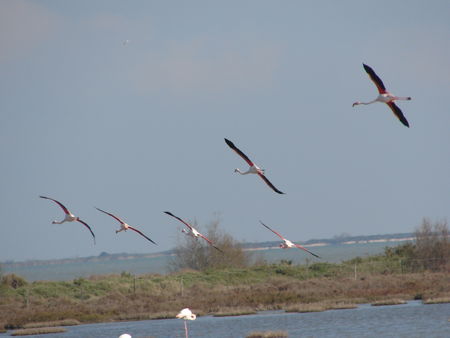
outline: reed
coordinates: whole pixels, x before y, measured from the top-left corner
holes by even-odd
[[[59,327],[44,327],[40,328],[36,328],[22,329],[16,330],[11,333],[12,336],[17,336],[34,335],[49,334],[66,332],[66,329]]]

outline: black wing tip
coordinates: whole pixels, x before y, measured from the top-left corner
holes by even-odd
[[[158,244],[151,239],[146,236],[144,236],[145,238],[154,244],[156,245]]]
[[[233,143],[234,142],[232,142],[226,138],[224,138],[224,139],[226,143],[229,147],[234,148],[235,147]]]

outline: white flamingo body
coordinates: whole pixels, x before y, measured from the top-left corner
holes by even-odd
[[[411,100],[411,97],[403,97],[394,95],[387,91],[382,81],[370,66],[363,64],[363,66],[370,78],[376,86],[378,90],[379,94],[374,100],[368,102],[364,102],[358,101],[353,103],[353,107],[357,105],[368,105],[377,102],[379,102],[387,104],[393,112],[395,116],[399,119],[401,123],[407,127],[409,127],[409,123],[398,106],[396,105],[394,101],[401,100]]]
[[[225,141],[227,145],[246,161],[250,168],[246,171],[242,171],[238,168],[237,167],[234,171],[242,175],[252,174],[256,174],[260,176],[267,185],[273,190],[279,194],[284,194],[283,192],[279,190],[266,178],[265,174],[265,170],[260,168],[252,161],[238,148],[234,145],[234,143],[229,140],[225,138]]]
[[[318,258],[320,258],[319,256],[313,253],[307,249],[300,245],[296,243],[294,243],[289,240],[285,238],[280,234],[266,225],[261,221],[260,222],[261,224],[268,229],[278,236],[280,238],[283,240],[283,243],[279,244],[280,248],[285,249],[293,248],[295,247],[305,251],[314,256]]]
[[[69,222],[78,221],[77,217],[73,215],[73,214],[69,212],[68,214],[65,214],[65,218],[61,221],[55,221],[57,220],[52,221],[52,224],[62,224],[66,222]]]
[[[175,215],[168,211],[164,211],[166,214],[175,218],[187,226],[187,229],[182,229],[182,232],[186,234],[187,235],[191,236],[196,239],[201,238],[202,238],[207,241],[209,245],[210,245],[219,251],[223,253],[223,251],[214,245],[214,243],[202,234],[199,232],[191,225],[179,217],[175,216]]]
[[[98,210],[112,217],[117,220],[120,224],[120,229],[116,230],[116,234],[122,231],[126,231],[129,229],[133,230],[134,231],[154,244],[158,244],[144,234],[139,230],[131,226],[118,217],[110,213],[98,208],[95,208]]]
[[[176,318],[187,320],[194,320],[196,319],[196,315],[188,308],[183,308],[176,316]]]
[[[280,244],[280,247],[284,249],[296,247],[294,243],[293,244],[290,240],[284,239],[283,240],[284,242]]]
[[[196,319],[196,315],[188,308],[183,308],[176,316],[176,318],[182,319],[184,320],[185,336],[187,338],[188,338],[189,334],[188,333],[187,320],[194,320]]]
[[[90,232],[93,238],[95,245],[95,235],[92,230],[90,226],[85,222],[83,221],[78,217],[74,215],[60,202],[52,198],[47,197],[43,196],[38,196],[41,198],[50,200],[58,204],[61,208],[64,211],[65,215],[64,219],[61,221],[55,221],[57,220],[52,221],[52,224],[62,224],[66,222],[73,222],[75,221],[80,223],[84,225]]]

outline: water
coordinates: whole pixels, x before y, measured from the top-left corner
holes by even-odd
[[[305,313],[264,312],[254,315],[235,317],[200,317],[196,320],[188,323],[190,337],[219,338],[228,338],[244,337],[253,331],[274,331],[279,330],[286,331],[290,338],[297,337],[401,337],[414,338],[450,337],[450,303],[444,304],[423,305],[420,301],[411,301],[404,305],[386,306],[378,306],[362,305],[355,309],[343,310],[332,310],[323,312]],[[134,338],[141,337],[173,338],[184,337],[184,325],[182,320],[176,319],[159,320],[81,325],[67,328],[67,332],[63,334],[27,336],[31,337],[87,337],[104,338],[118,337],[123,333],[129,333]],[[9,334],[0,334],[1,338]]]
[[[145,274],[156,273],[163,274],[168,272],[169,261],[173,258],[169,256],[147,257],[139,257],[123,260],[106,260],[94,261],[61,263],[57,264],[45,264],[32,266],[28,266],[9,264],[3,264],[2,269],[4,273],[14,273],[23,277],[29,281],[44,280],[71,280],[80,277],[88,277],[92,275],[113,274],[119,274],[124,271],[134,274]],[[402,242],[385,242],[381,243],[374,243],[343,245],[330,245],[319,247],[311,247],[309,249],[323,258],[319,260],[309,255],[300,250],[294,249],[285,250],[279,249],[259,250],[251,252],[253,259],[261,258],[269,262],[276,262],[282,260],[290,260],[295,264],[303,264],[307,262],[326,262],[335,263],[354,258],[358,256],[363,257],[383,253],[386,246],[396,246]]]

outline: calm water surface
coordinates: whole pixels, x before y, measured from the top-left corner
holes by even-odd
[[[315,313],[302,313],[266,312],[254,315],[235,317],[200,317],[189,323],[189,337],[210,337],[225,338],[244,337],[251,332],[259,330],[266,331],[282,330],[288,332],[289,337],[419,337],[450,337],[450,303],[446,304],[424,305],[419,301],[413,301],[404,305],[386,306],[379,306],[361,305],[357,309],[343,310],[333,310]],[[142,337],[184,337],[184,325],[182,320],[176,319],[160,320],[81,325],[67,328],[68,332],[61,334],[26,336],[30,337],[99,337],[118,337],[123,333],[130,333],[133,338]],[[1,337],[9,334],[0,334]]]

